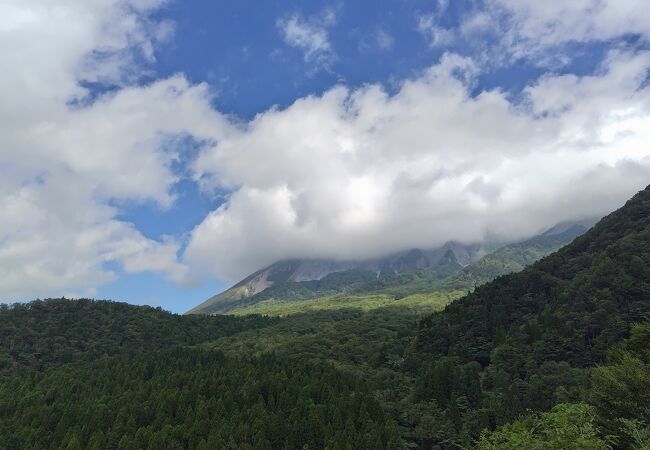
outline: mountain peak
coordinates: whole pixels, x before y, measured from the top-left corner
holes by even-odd
[[[421,292],[427,289],[433,289],[445,280],[444,289],[464,290],[486,282],[499,275],[519,270],[574,239],[587,229],[578,223],[565,223],[558,225],[527,241],[490,249],[486,244],[464,244],[454,241],[448,242],[439,248],[427,249],[414,248],[375,259],[342,261],[321,259],[291,259],[279,261],[250,275],[229,289],[206,300],[187,313],[223,313],[270,299],[285,301],[302,300],[343,292],[393,289],[398,286],[406,292]]]

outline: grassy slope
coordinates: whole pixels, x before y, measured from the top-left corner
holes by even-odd
[[[267,300],[233,311],[232,315],[239,315],[258,314],[274,316],[285,316],[294,314],[324,310],[336,310],[350,308],[356,308],[366,311],[384,307],[395,306],[412,308],[418,311],[434,311],[443,309],[447,304],[463,295],[465,291],[459,291],[419,293],[396,299],[394,295],[382,293],[354,294],[336,294],[308,300],[290,302],[274,299]]]

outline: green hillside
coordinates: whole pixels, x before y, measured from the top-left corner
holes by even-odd
[[[587,227],[581,224],[571,224],[560,230],[555,231],[556,227],[540,235],[526,241],[507,245],[484,257],[459,271],[444,281],[443,287],[447,289],[472,289],[494,279],[499,276],[514,272],[519,272],[527,266],[567,244],[586,231]]]
[[[206,449],[343,448],[351,442],[355,449],[401,448],[400,439],[394,424],[362,380],[333,366],[288,360],[270,355],[249,356],[245,353],[226,355],[222,352],[196,345],[253,328],[262,329],[278,321],[257,316],[242,318],[218,316],[177,316],[156,309],[109,302],[58,299],[0,308],[0,448],[125,449],[167,449],[190,448]]]
[[[380,308],[394,306],[414,309],[418,311],[425,311],[429,312],[443,309],[446,305],[465,294],[465,291],[456,291],[444,292],[435,291],[426,293],[417,293],[398,298],[393,295],[384,293],[364,293],[354,294],[342,293],[329,295],[301,301],[287,301],[272,299],[263,301],[235,310],[231,314],[241,316],[256,314],[268,316],[285,316],[307,312],[353,308],[365,311]]]
[[[418,402],[451,421],[456,438],[463,441],[465,432],[475,438],[478,431],[467,431],[479,421],[488,426],[500,425],[517,418],[531,410],[547,410],[557,403],[571,401],[593,401],[593,396],[584,390],[590,373],[588,369],[606,361],[608,350],[629,336],[632,324],[650,319],[650,188],[638,194],[622,208],[603,219],[593,228],[572,243],[521,272],[501,277],[476,289],[473,293],[451,304],[441,313],[428,316],[421,321],[417,337],[406,356],[406,366],[416,373],[416,396]],[[628,408],[622,417],[605,421],[620,447],[632,439],[624,425],[625,420],[647,420],[643,409]],[[470,400],[453,374],[458,374],[468,367],[475,367],[482,383]],[[639,390],[639,383],[648,383],[648,371],[629,391]]]

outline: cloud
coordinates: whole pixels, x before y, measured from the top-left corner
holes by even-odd
[[[498,89],[475,92],[486,56],[464,57],[448,52],[434,65],[405,82],[391,95],[381,85],[335,86],[320,95],[300,98],[287,108],[271,108],[247,122],[225,116],[212,107],[212,95],[206,84],[192,84],[181,74],[140,86],[136,82],[156,57],[156,48],[173,35],[173,24],[155,19],[163,0],[71,0],[63,2],[14,0],[0,4],[0,209],[0,299],[14,299],[73,292],[88,292],[125,272],[155,271],[181,284],[199,276],[232,280],[279,259],[294,257],[358,258],[377,256],[411,247],[433,247],[451,239],[468,242],[526,237],[560,221],[603,214],[613,209],[650,180],[650,88],[647,82],[650,52],[612,51],[592,75],[548,74],[530,82],[517,97]],[[499,37],[492,51],[534,59],[565,43],[615,39],[629,33],[649,37],[638,2],[513,2],[497,0],[476,6],[454,31],[454,43],[485,34]],[[232,194],[192,231],[185,251],[178,236],[152,240],[120,217],[120,205],[147,202],[164,209],[174,203],[173,188],[181,176],[174,165],[189,158],[178,144],[188,137],[202,145],[198,158],[190,161],[192,177],[204,190],[223,189]],[[334,11],[325,11],[317,17],[287,16],[277,23],[286,43],[301,50],[306,61],[318,68],[327,68],[336,58],[327,33],[337,19]],[[451,39],[431,34],[438,21],[419,21],[432,42]],[[88,91],[86,81],[112,87],[104,93]]]
[[[438,24],[439,16],[432,14],[429,14],[418,17],[418,30],[425,38],[432,48],[439,47],[444,47],[452,44],[456,37],[456,33],[454,29],[443,27]]]
[[[541,2],[533,0],[495,0],[487,3],[494,9],[500,9],[507,14],[513,39],[521,42],[522,46],[531,42],[538,46],[554,46],[568,42],[605,41],[625,35],[641,35],[646,39],[650,38],[650,23],[646,16],[648,3],[643,0],[579,0],[568,2],[557,0]]]
[[[459,28],[460,33],[468,45],[481,48],[486,59],[496,60],[502,64],[525,57],[541,66],[562,66],[571,61],[569,45],[578,45],[619,40],[624,37],[638,37],[647,42],[650,37],[650,22],[644,16],[648,4],[643,0],[580,0],[569,2],[554,0],[542,2],[531,0],[480,0],[475,2],[462,19]],[[483,43],[487,40],[491,45],[486,49]]]
[[[358,47],[360,52],[383,52],[392,50],[394,45],[394,39],[392,35],[382,28],[378,28],[373,32],[365,35],[360,39]]]
[[[381,50],[388,50],[392,49],[394,43],[394,39],[389,33],[384,30],[379,29],[376,33],[376,41],[377,47]]]
[[[287,45],[300,49],[303,53],[305,62],[311,63],[318,67],[329,67],[336,58],[336,55],[331,45],[327,29],[335,24],[336,20],[336,13],[334,10],[326,9],[320,15],[307,19],[299,14],[293,14],[282,18],[277,21],[277,26],[281,33],[284,40]]]
[[[417,19],[417,29],[429,44],[430,48],[438,48],[447,47],[454,43],[458,38],[457,31],[453,28],[440,25],[441,20],[444,16],[449,6],[448,0],[439,0],[433,12],[420,15]]]
[[[157,241],[147,238],[131,224],[117,219],[119,211],[114,205],[124,202],[156,202],[160,208],[167,208],[174,200],[171,189],[178,178],[171,166],[180,156],[174,145],[177,136],[191,135],[209,141],[215,133],[223,134],[219,123],[229,127],[210,106],[211,96],[206,85],[191,85],[180,75],[139,87],[129,81],[136,72],[147,69],[140,62],[155,58],[153,47],[169,36],[170,24],[154,22],[152,15],[164,2],[153,0],[86,0],[57,2],[35,0],[3,2],[0,8],[0,132],[3,138],[0,154],[0,207],[3,213],[0,229],[0,298],[6,300],[72,292],[90,292],[98,285],[114,279],[116,269],[128,272],[155,271],[181,283],[186,277],[188,268],[176,259],[180,245],[172,239]],[[93,97],[81,81],[117,83],[121,88]]]
[[[442,2],[432,11],[418,16],[417,28],[432,48],[451,50],[473,58],[485,68],[510,65],[514,62],[523,59],[540,67],[557,68],[565,66],[571,62],[577,46],[587,46],[594,43],[633,42],[637,40],[647,43],[650,38],[650,23],[644,15],[648,3],[643,0],[579,0],[568,2],[557,0],[544,1],[528,0],[474,0],[466,3],[457,15],[446,16],[448,3]]]
[[[613,51],[594,76],[547,75],[531,83],[517,101],[498,89],[472,94],[480,68],[470,59],[450,54],[416,78],[405,81],[397,93],[390,95],[378,84],[355,89],[337,86],[319,96],[304,97],[285,109],[269,109],[213,147],[204,150],[194,164],[195,176],[234,191],[231,198],[194,229],[183,260],[196,272],[231,281],[276,260],[295,257],[358,258],[377,256],[411,247],[434,247],[452,239],[470,243],[487,239],[514,239],[526,237],[562,221],[600,215],[611,211],[650,181],[650,88],[644,80],[650,64],[650,52],[634,54]]]

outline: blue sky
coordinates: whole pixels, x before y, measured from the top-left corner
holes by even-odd
[[[0,43],[5,50],[0,80],[7,147],[1,158],[0,202],[7,212],[0,255],[0,293],[6,301],[58,295],[110,298],[183,312],[252,271],[281,258],[365,258],[413,247],[433,247],[451,239],[477,243],[493,235],[502,240],[522,239],[560,221],[605,214],[646,183],[650,170],[647,131],[650,118],[648,90],[650,19],[645,18],[643,1],[515,2],[508,0],[421,1],[207,1],[142,0],[70,1],[57,5],[39,0],[27,5],[17,0],[0,7]]]

